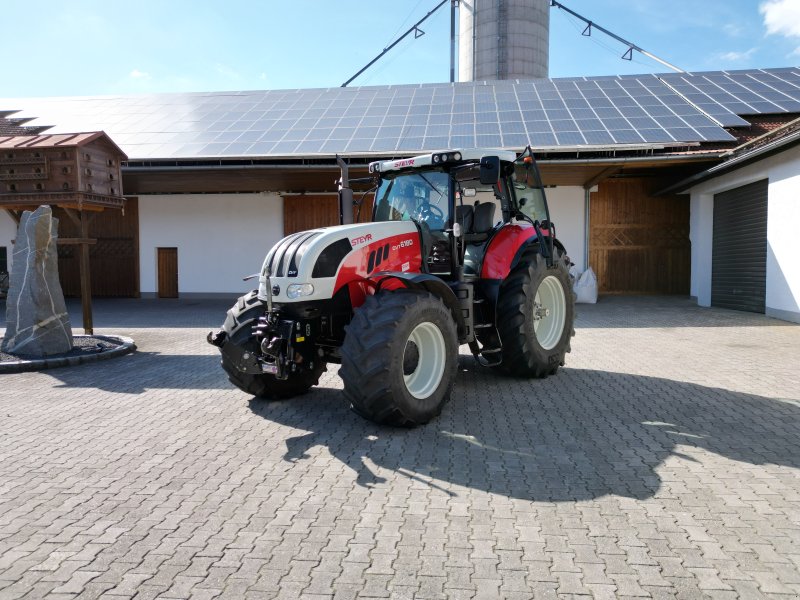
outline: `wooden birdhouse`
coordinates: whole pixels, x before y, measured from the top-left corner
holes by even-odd
[[[104,132],[16,136],[0,136],[0,206],[19,210],[44,204],[56,205],[84,210],[101,210],[107,207],[121,208],[125,203],[122,195],[121,162],[128,158]]]

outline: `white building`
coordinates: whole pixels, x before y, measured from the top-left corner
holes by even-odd
[[[800,323],[800,184],[800,128],[761,142],[756,148],[745,147],[722,163],[698,175],[688,190],[691,194],[692,278],[691,292],[701,306],[718,306],[763,312],[770,316]]]

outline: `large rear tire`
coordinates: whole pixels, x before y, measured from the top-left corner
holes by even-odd
[[[285,380],[280,380],[270,374],[251,374],[243,373],[227,360],[224,354],[221,363],[231,383],[246,393],[266,399],[285,399],[300,395],[318,383],[321,375],[326,369],[326,363],[320,359],[315,363],[314,369],[292,374]],[[222,328],[226,335],[225,344],[232,343],[255,352],[259,351],[252,336],[252,329],[260,316],[264,314],[266,307],[257,297],[257,289],[239,298],[228,312]]]
[[[500,369],[511,375],[522,377],[545,377],[556,373],[559,367],[564,365],[566,353],[571,350],[570,340],[574,333],[574,309],[575,297],[571,284],[568,269],[568,259],[557,250],[553,265],[550,269],[536,247],[524,252],[520,261],[505,280],[501,288],[497,306],[498,329],[502,343],[503,358]]]
[[[367,297],[366,302],[356,312],[349,326],[341,349],[342,363],[340,374],[344,383],[344,393],[354,411],[365,418],[380,424],[399,426],[412,426],[426,423],[440,414],[443,406],[449,398],[456,376],[458,360],[458,347],[456,325],[448,308],[433,294],[416,290],[398,290]]]

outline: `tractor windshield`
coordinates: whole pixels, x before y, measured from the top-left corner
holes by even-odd
[[[432,230],[445,230],[449,221],[449,175],[443,171],[434,171],[403,173],[383,178],[376,193],[375,202],[374,221],[412,220],[425,224]]]

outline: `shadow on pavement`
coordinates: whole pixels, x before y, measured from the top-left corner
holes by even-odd
[[[233,293],[230,297],[209,299],[145,299],[123,298],[96,298],[92,300],[93,316],[94,329],[159,328],[218,328],[223,322],[227,311],[238,298]],[[79,299],[69,298],[66,303],[74,333],[82,333],[82,307]],[[0,329],[5,329],[6,303],[4,299],[0,301]]]
[[[461,356],[462,371],[451,400],[440,418],[415,430],[390,429],[374,425],[350,412],[338,390],[318,388],[301,397],[279,403],[252,398],[249,405],[254,414],[306,433],[287,439],[284,460],[292,462],[308,460],[318,445],[357,473],[359,486],[371,486],[385,481],[366,461],[456,495],[464,493],[458,487],[478,489],[515,498],[540,501],[563,501],[592,499],[611,494],[644,500],[655,495],[662,483],[659,471],[670,456],[700,464],[713,458],[698,449],[750,465],[774,464],[800,468],[800,404],[664,379],[590,370],[566,369],[550,379],[529,381],[497,378],[494,374],[465,367],[470,358]],[[746,487],[746,467],[732,467],[733,487]]]
[[[229,383],[220,365],[219,355],[190,355],[162,354],[155,352],[137,352],[101,363],[94,363],[72,367],[51,369],[44,372],[61,382],[54,388],[80,388],[97,389],[120,394],[138,394],[150,389],[230,390],[233,386]]]

